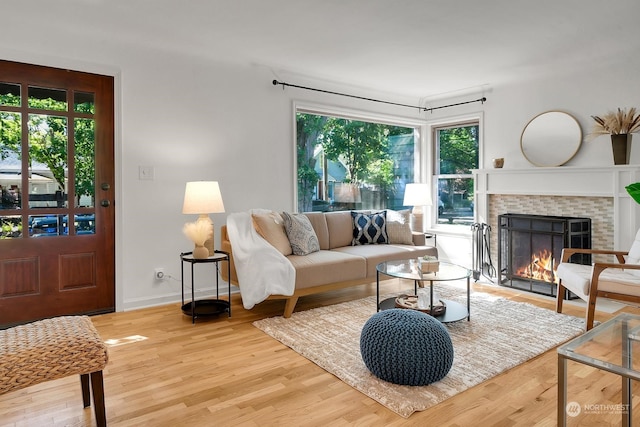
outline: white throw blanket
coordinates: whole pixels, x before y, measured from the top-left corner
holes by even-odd
[[[292,264],[276,249],[256,232],[252,223],[251,212],[261,212],[261,210],[253,210],[249,212],[233,213],[227,217],[227,229],[232,249],[232,253],[241,293],[243,305],[246,309],[251,309],[254,305],[263,301],[271,295],[284,295],[289,296],[293,294],[295,286],[295,270]]]

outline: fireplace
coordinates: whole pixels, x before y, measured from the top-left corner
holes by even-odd
[[[591,248],[591,218],[537,215],[515,214],[506,213],[498,216],[498,282],[502,285],[555,297],[557,285],[557,277],[556,272],[564,247],[577,248]],[[582,264],[591,264],[591,254],[574,254],[569,261]]]

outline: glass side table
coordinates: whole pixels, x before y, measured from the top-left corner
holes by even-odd
[[[582,411],[584,406],[577,402],[567,402],[567,361],[569,360],[584,364],[604,371],[620,375],[622,380],[622,402],[620,406],[615,405],[622,415],[622,425],[626,427],[631,426],[632,416],[632,395],[631,380],[640,381],[640,358],[636,357],[634,362],[634,353],[640,353],[640,316],[623,313],[599,325],[582,335],[558,347],[558,379],[557,426],[567,426],[567,416],[574,417],[579,415]]]
[[[215,250],[213,255],[203,259],[197,259],[193,257],[192,252],[180,253],[181,265],[182,312],[192,317],[192,323],[195,323],[196,318],[203,317],[216,316],[227,311],[229,318],[231,315],[231,284],[229,280],[228,285],[228,297],[226,301],[219,298],[219,263],[227,261],[227,277],[231,278],[230,271],[229,253],[223,251]],[[194,270],[194,264],[215,263],[216,291],[216,298],[199,299],[195,300]],[[191,266],[191,301],[185,303],[184,280],[184,264],[188,262]]]

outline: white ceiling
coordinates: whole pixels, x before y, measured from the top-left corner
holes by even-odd
[[[217,60],[256,64],[270,68],[275,76],[296,83],[295,76],[417,98],[433,98],[548,73],[575,72],[583,67],[602,66],[627,58],[637,68],[640,49],[640,0],[273,0],[11,0],[12,6],[2,8],[18,20],[25,15],[30,28],[49,29],[55,34],[71,36],[80,43],[118,42],[177,51]],[[70,16],[74,25],[62,24]]]

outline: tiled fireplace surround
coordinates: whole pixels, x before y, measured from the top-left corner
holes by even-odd
[[[631,183],[640,181],[640,166],[615,166],[606,168],[586,168],[564,167],[524,169],[484,169],[473,171],[476,185],[475,194],[479,222],[489,224],[492,230],[491,257],[495,265],[497,261],[497,215],[508,213],[562,216],[589,217],[592,221],[592,248],[628,250],[640,225],[640,207],[627,193],[624,187]]]

